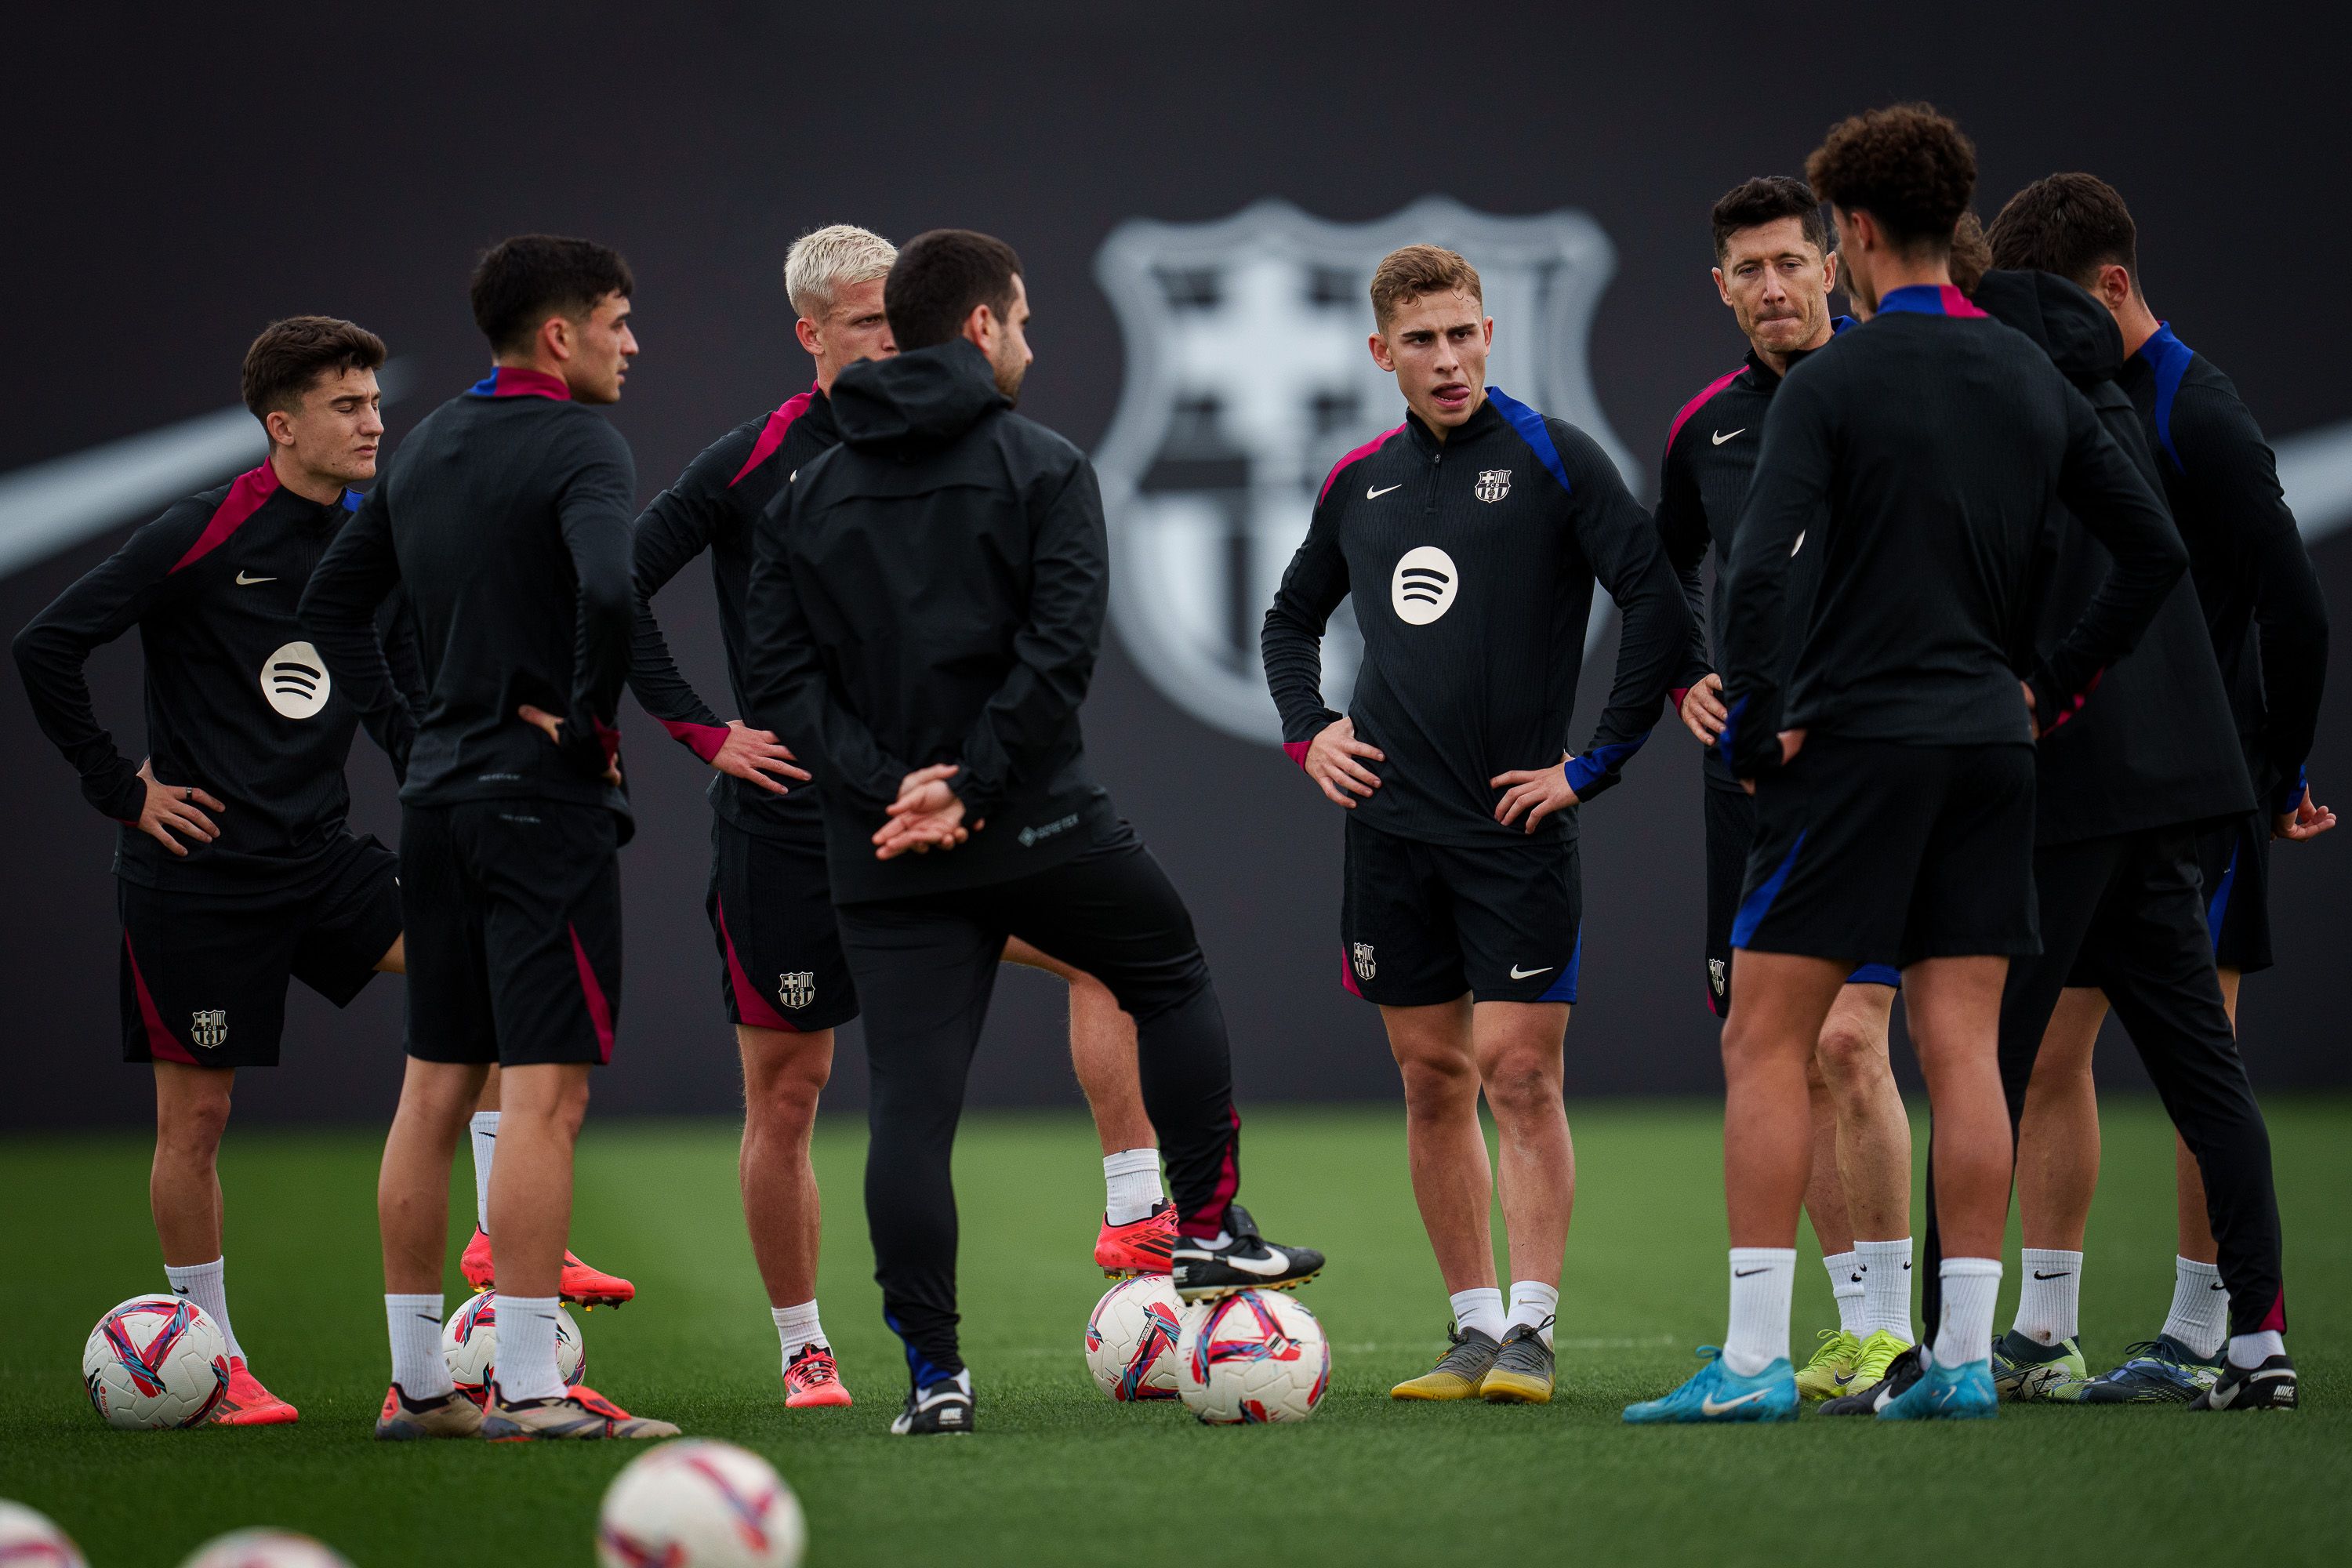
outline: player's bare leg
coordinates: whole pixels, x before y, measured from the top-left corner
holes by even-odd
[[[845,1406],[852,1404],[818,1319],[816,1289],[821,1234],[821,1199],[810,1153],[814,1117],[834,1061],[835,1032],[831,1028],[806,1033],[740,1025],[736,1030],[743,1072],[746,1120],[738,1163],[741,1199],[752,1248],[783,1346],[788,1406]]]
[[[1383,1006],[1381,1010],[1393,1057],[1399,1067],[1405,1101],[1408,1165],[1415,1200],[1453,1307],[1452,1345],[1431,1372],[1395,1386],[1392,1397],[1418,1400],[1452,1400],[1478,1397],[1506,1328],[1503,1298],[1496,1282],[1490,1225],[1494,1177],[1477,1108],[1481,1083],[1474,1044],[1473,1005],[1467,994],[1450,1002],[1423,1006]]]
[[[402,1091],[380,1167],[377,1202],[385,1279],[387,1323],[393,1349],[393,1378],[376,1427],[377,1437],[389,1440],[473,1436],[480,1427],[481,1411],[456,1391],[440,1350],[449,1170],[455,1148],[487,1068],[478,1064],[427,1062],[412,1057],[406,1062]]]
[[[1820,1034],[1807,1073],[1816,1141],[1805,1205],[1831,1272],[1841,1317],[1840,1329],[1823,1333],[1822,1348],[1799,1373],[1799,1389],[1807,1397],[1829,1397],[1873,1384],[1914,1338],[1910,1308],[1910,1129],[1887,1056],[1894,986],[1850,983],[1841,988]]]
[[[1570,1009],[1567,1003],[1496,1002],[1476,1003],[1472,1009],[1472,1040],[1482,1088],[1498,1132],[1496,1175],[1506,1227],[1511,1280],[1500,1351],[1480,1390],[1483,1397],[1494,1403],[1549,1403],[1553,1391],[1552,1327],[1557,1314],[1559,1278],[1574,1199],[1574,1154],[1563,1099],[1562,1044]]]

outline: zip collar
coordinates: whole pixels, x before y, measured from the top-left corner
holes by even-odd
[[[1489,389],[1484,390],[1479,405],[1463,425],[1454,427],[1442,442],[1418,414],[1409,408],[1404,428],[1418,448],[1426,455],[1433,456],[1475,441],[1505,425],[1505,421]]]

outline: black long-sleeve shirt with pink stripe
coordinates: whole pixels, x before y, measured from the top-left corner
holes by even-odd
[[[738,715],[751,711],[743,686],[748,647],[745,615],[756,528],[763,511],[800,467],[840,441],[828,397],[814,388],[734,429],[707,448],[648,505],[636,522],[633,553],[636,608],[629,684],[645,710],[707,763],[728,737],[724,721],[704,701],[677,666],[652,606],[653,596],[699,555],[709,552],[732,700]],[[780,780],[789,791],[781,796],[730,774],[717,773],[708,790],[713,811],[736,826],[761,837],[823,847],[824,824],[814,784]]]
[[[2089,695],[2102,671],[2132,648],[2187,566],[2187,553],[2164,506],[2102,426],[2095,411],[2031,339],[1979,311],[1954,289],[1920,286],[1889,291],[1873,320],[1791,369],[1773,400],[1724,583],[1724,686],[1733,721],[1719,742],[1743,778],[1779,765],[1778,731],[1802,728],[1850,738],[1936,745],[2024,744],[2032,740],[2019,679],[2029,680],[2043,728],[2062,723]],[[2044,521],[2061,502],[2114,556],[2114,567],[2070,634],[2035,662]],[[1800,550],[1826,552],[1811,605],[1792,608],[1792,558]]]
[[[1496,822],[1496,774],[1560,764],[1581,802],[1609,789],[1648,735],[1690,639],[1689,613],[1647,513],[1633,500],[1612,461],[1590,437],[1490,387],[1485,404],[1442,441],[1416,418],[1340,459],[1319,494],[1309,528],[1265,618],[1261,653],[1288,752],[1299,763],[1315,734],[1339,718],[1322,700],[1320,640],[1329,616],[1352,592],[1365,650],[1349,708],[1358,738],[1382,750],[1387,761],[1370,764],[1382,786],[1356,808],[1364,824],[1402,837],[1465,846],[1526,842],[1526,827]],[[1595,581],[1610,592],[1624,617],[1613,683],[1591,745],[1564,763]],[[1559,812],[1536,828],[1539,839],[1575,832],[1574,813]]]

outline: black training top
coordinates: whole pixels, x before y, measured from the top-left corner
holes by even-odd
[[[2175,336],[2167,323],[2127,359],[2119,380],[2134,400],[2158,453],[2166,493],[2189,552],[2193,579],[2229,690],[2249,765],[2270,812],[2289,812],[2300,798],[2324,687],[2328,643],[2327,611],[2317,577],[2277,479],[2274,456],[2229,377]]]
[[[1262,658],[1290,756],[1302,765],[1313,736],[1339,717],[1323,703],[1320,640],[1330,615],[1352,594],[1365,652],[1349,708],[1358,738],[1381,750],[1381,787],[1354,808],[1363,825],[1410,839],[1469,846],[1527,842],[1526,826],[1497,823],[1496,774],[1555,764],[1570,748],[1570,728],[1596,578],[1612,593],[1624,617],[1612,689],[1591,745],[1564,766],[1580,802],[1611,787],[1650,731],[1688,641],[1688,615],[1648,516],[1632,499],[1610,458],[1584,433],[1489,387],[1482,406],[1442,441],[1415,416],[1341,458],[1320,491],[1307,536],[1286,570],[1263,626]],[[1573,834],[1574,812],[1560,812],[1538,826],[1536,838]]]
[[[2093,700],[2039,741],[2036,796],[2038,843],[2059,844],[2241,814],[2252,810],[2254,799],[2194,587],[2186,574],[2173,585],[2135,649],[2108,669]],[[2153,489],[2160,481],[2133,405],[2113,378],[2122,363],[2122,339],[2112,314],[2074,283],[2043,272],[1993,270],[1986,275],[1971,297],[1978,305],[2037,342],[2091,404],[2110,436]],[[2074,627],[2114,567],[2111,554],[2062,507],[2054,509],[2044,542],[2048,566],[2036,643],[2046,654]]]
[[[1675,415],[1665,447],[1655,520],[1670,563],[1680,579],[1693,618],[1690,649],[1668,695],[1677,710],[1688,688],[1719,667],[1724,597],[1718,589],[1710,613],[1701,569],[1712,547],[1720,582],[1760,447],[1764,418],[1783,378],[1751,348],[1742,366],[1710,383]],[[1706,746],[1704,776],[1713,788],[1739,789],[1720,745]],[[1858,324],[1850,316],[1834,318],[1833,332],[1841,333]],[[1791,367],[1814,351],[1789,354]],[[1805,586],[1797,602],[1805,602],[1811,587]],[[1717,652],[1709,654],[1709,627]]]
[[[323,551],[362,498],[352,491],[324,506],[283,487],[268,461],[228,484],[174,504],[59,596],[16,637],[14,650],[37,722],[80,773],[86,799],[122,825],[114,868],[126,880],[167,890],[266,891],[299,879],[341,837],[350,804],[344,769],[355,727],[362,720],[399,767],[413,733],[404,708],[380,699],[362,710],[350,688],[334,680],[296,619],[296,605]],[[97,721],[83,668],[89,654],[137,626],[142,644],[148,745],[156,780],[206,791],[225,804],[210,816],[220,834],[212,843],[177,835],[188,854],[177,857],[136,826],[146,795],[136,768]],[[414,665],[414,645],[394,631],[394,662]],[[366,623],[359,635],[376,650],[376,626]]]
[[[1108,556],[1098,483],[1085,456],[1062,437],[1011,411],[982,352],[961,339],[846,367],[834,384],[831,404],[843,442],[803,465],[761,521],[746,608],[748,720],[778,734],[820,783],[832,891],[837,902],[905,898],[1007,881],[1047,869],[1082,851],[1116,825],[1108,799],[1087,776],[1078,715],[1099,649],[1107,602]],[[908,772],[950,762],[972,837],[961,847],[877,861],[871,840]]]
[[[800,468],[840,440],[827,397],[814,388],[789,398],[772,413],[744,423],[706,449],[640,514],[633,550],[636,608],[630,685],[646,710],[707,763],[728,737],[724,721],[703,701],[676,665],[650,605],[654,595],[699,553],[709,551],[733,701],[739,716],[751,710],[745,675],[749,658],[744,614],[758,519]],[[781,779],[789,793],[781,796],[730,774],[714,773],[708,794],[715,813],[736,826],[762,837],[817,847],[824,842],[822,816],[814,784]]]
[[[330,669],[363,704],[386,688],[386,669],[366,632],[376,605],[397,587],[404,590],[419,637],[425,697],[401,799],[417,806],[521,796],[605,805],[621,816],[624,838],[630,830],[625,795],[600,776],[617,752],[616,703],[627,674],[633,608],[628,554],[635,473],[627,444],[604,417],[572,398],[560,377],[504,366],[425,416],[393,456],[387,473],[321,560],[299,608]],[[528,703],[564,719],[561,747],[517,713]]]
[[[2053,726],[2081,703],[2101,670],[2129,650],[2186,566],[2186,553],[2163,506],[2043,351],[1946,286],[1892,289],[1873,320],[1793,369],[1770,406],[1757,472],[1735,538],[1726,593],[1724,686],[1733,721],[1720,739],[1743,778],[1779,765],[1778,731],[1801,727],[1848,738],[1946,746],[2027,742],[2032,738],[2018,680],[2028,670],[2042,726]],[[2068,637],[2037,665],[2033,643],[2039,546],[2053,503],[2063,501],[2116,557],[2116,567]],[[1807,548],[1827,552],[1811,610],[1799,620],[1794,668],[1782,676],[1793,553]]]

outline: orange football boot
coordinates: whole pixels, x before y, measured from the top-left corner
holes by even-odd
[[[268,1391],[249,1371],[246,1358],[237,1356],[230,1358],[231,1373],[228,1386],[211,1418],[214,1424],[242,1426],[292,1424],[299,1418],[296,1407]]]
[[[564,1258],[558,1293],[562,1300],[591,1310],[599,1305],[616,1308],[634,1300],[635,1287],[630,1281],[590,1268],[567,1249]],[[461,1274],[478,1294],[495,1289],[494,1258],[489,1238],[478,1226],[460,1260]]]
[[[1171,1272],[1171,1256],[1177,1237],[1175,1211],[1172,1205],[1162,1201],[1143,1219],[1115,1226],[1106,1219],[1095,1246],[1094,1259],[1108,1278],[1121,1278],[1149,1274],[1166,1275]]]
[[[793,1408],[850,1406],[854,1401],[840,1378],[833,1352],[827,1345],[812,1344],[803,1347],[782,1373],[787,1391],[786,1405]]]

